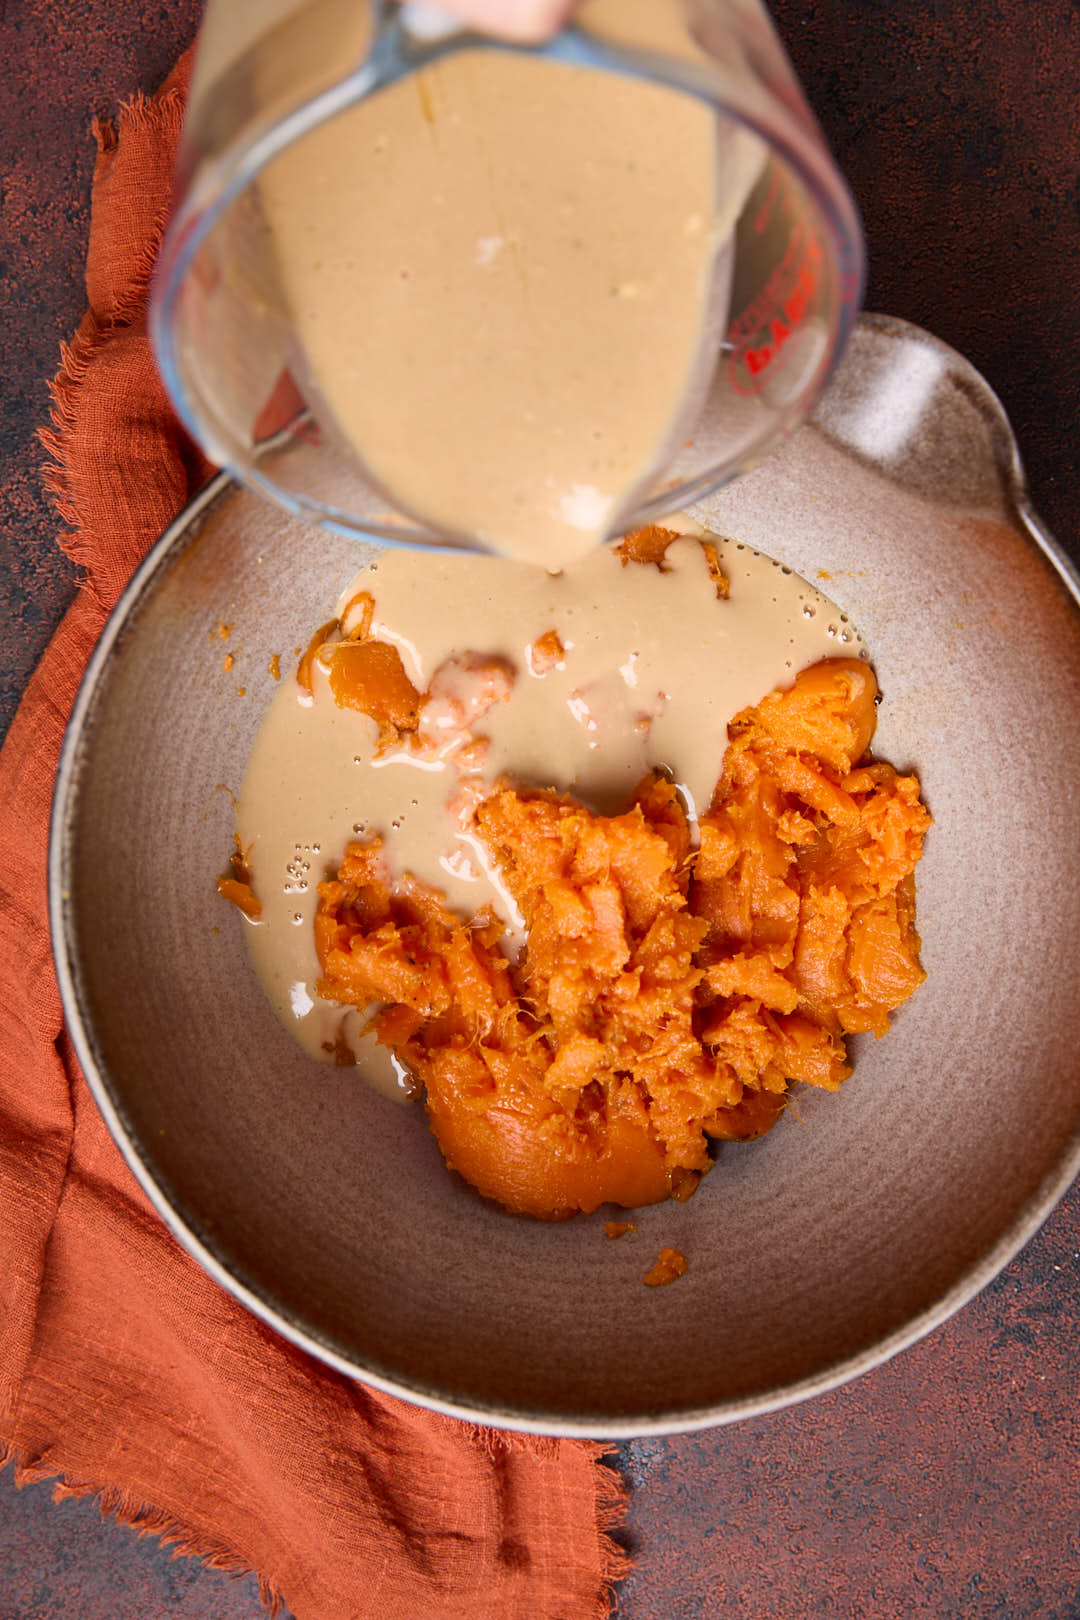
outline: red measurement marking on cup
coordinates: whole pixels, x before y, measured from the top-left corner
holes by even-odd
[[[820,289],[823,258],[821,245],[798,216],[791,221],[785,250],[759,292],[732,322],[728,331],[729,353],[728,357],[729,379],[733,390],[743,395],[757,393],[767,380],[769,371],[814,304]],[[752,223],[754,234],[760,236],[777,211],[777,193],[772,189]],[[791,199],[781,190],[780,201],[787,202]]]

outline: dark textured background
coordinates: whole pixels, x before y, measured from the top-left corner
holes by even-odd
[[[912,1615],[944,1620],[1080,1620],[1080,1362],[1080,1195],[1076,1188],[1020,1258],[958,1318],[859,1383],[786,1413],[699,1436],[634,1442],[621,1461],[635,1488],[630,1529],[639,1567],[621,1589],[620,1620],[799,1620],[803,1616],[880,1620]],[[864,214],[871,266],[867,305],[922,323],[968,355],[1003,398],[1023,448],[1036,504],[1060,539],[1080,558],[1077,404],[1080,399],[1080,8],[1069,0],[774,0],[778,26]],[[71,571],[55,548],[56,520],[41,492],[35,429],[44,420],[58,343],[81,317],[93,115],[137,88],[154,89],[195,29],[199,0],[0,0],[0,128],[5,136],[0,206],[0,732],[70,594]],[[15,1494],[9,1473],[0,1476],[0,1620],[252,1620],[261,1611],[251,1582],[232,1583],[99,1520],[85,1502],[51,1507],[45,1487]]]

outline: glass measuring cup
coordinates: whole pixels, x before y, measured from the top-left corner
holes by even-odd
[[[208,0],[179,167],[177,208],[160,256],[151,309],[151,333],[163,375],[181,417],[212,458],[291,512],[316,523],[401,543],[503,548],[498,523],[483,525],[463,501],[440,508],[411,474],[438,460],[467,467],[472,486],[484,489],[500,472],[497,420],[486,431],[430,388],[413,390],[392,422],[384,388],[410,320],[410,301],[398,299],[399,321],[371,319],[384,341],[380,362],[351,382],[351,399],[335,394],[327,368],[327,336],[304,326],[303,303],[289,279],[289,247],[267,201],[287,164],[316,182],[328,139],[344,141],[359,108],[383,105],[407,81],[424,97],[424,77],[454,63],[518,59],[552,74],[613,78],[705,116],[718,158],[707,276],[695,352],[650,453],[631,457],[597,506],[593,485],[573,481],[569,493],[601,537],[659,518],[755,463],[811,409],[841,351],[857,309],[864,266],[856,213],[759,0],[588,0],[554,39],[536,46],[509,45],[461,29],[427,7],[348,0]],[[506,360],[516,389],[512,406],[528,420],[530,390],[560,403],[543,330],[529,357]],[[596,438],[633,378],[648,389],[631,342],[613,352],[611,375],[593,376]],[[467,377],[485,322],[480,318],[447,341],[447,377]],[[530,448],[545,485],[558,485],[544,463],[549,439],[572,437],[558,421],[556,435],[538,429]],[[376,455],[370,424],[384,425],[385,412],[395,454]],[[359,432],[347,419],[353,404],[368,407]],[[514,497],[527,513],[538,506],[534,489]],[[587,132],[582,139],[582,165],[594,157]],[[421,234],[430,222],[418,208],[414,228]]]

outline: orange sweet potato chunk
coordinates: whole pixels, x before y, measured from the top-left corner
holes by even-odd
[[[249,882],[230,877],[219,876],[217,880],[217,893],[236,907],[251,921],[259,921],[262,916],[262,902],[254,895]]]
[[[335,619],[325,623],[315,631],[300,658],[297,666],[296,679],[301,690],[310,696],[313,690],[313,666],[324,644],[339,631],[339,622]]]
[[[889,1014],[922,982],[912,876],[929,822],[915,779],[863,759],[874,729],[876,682],[865,663],[839,658],[815,666],[732,721],[722,772],[695,851],[681,800],[667,779],[648,777],[625,814],[600,817],[570,798],[500,782],[478,806],[475,822],[526,922],[528,943],[514,966],[501,951],[501,927],[488,916],[458,918],[435,890],[385,871],[379,841],[349,845],[337,881],[321,884],[316,933],[324,997],[374,1011],[370,1025],[424,1084],[428,1119],[447,1162],[478,1190],[513,1211],[556,1220],[610,1201],[628,1207],[691,1195],[713,1163],[711,1139],[750,1140],[772,1129],[795,1081],[834,1091],[850,1073],[843,1037],[853,1031],[885,1032]]]
[[[656,566],[660,572],[666,572],[666,553],[671,544],[688,536],[681,531],[672,530],[655,524],[631,532],[622,537],[615,549],[624,567],[631,563]],[[730,597],[730,584],[721,564],[715,543],[703,537],[693,537],[698,539],[718,599],[725,600]]]
[[[455,748],[458,766],[481,770],[486,740],[472,737],[470,728],[495,703],[508,696],[514,681],[513,665],[500,656],[469,651],[451,654],[434,672],[428,689],[421,693],[409,678],[397,646],[371,634],[375,607],[374,597],[366,590],[353,595],[339,617],[319,627],[300,658],[295,676],[300,690],[311,697],[316,663],[326,672],[336,705],[367,715],[378,726],[377,755],[401,746],[419,754]]]
[[[423,697],[407,676],[399,651],[393,644],[372,638],[340,643],[333,648],[329,663],[330,686],[337,704],[366,714],[378,724],[382,735],[416,731]]]
[[[652,524],[626,534],[618,543],[615,548],[624,567],[631,563],[643,565],[652,564],[663,570],[667,549],[675,541],[683,537],[679,531]]]
[[[644,1284],[649,1287],[657,1287],[668,1286],[686,1273],[688,1266],[685,1256],[677,1249],[665,1247],[661,1249],[657,1261],[643,1279]]]
[[[500,949],[498,928],[473,928],[446,908],[440,896],[408,879],[387,883],[377,843],[350,846],[338,881],[321,885],[316,941],[323,970],[320,994],[362,1007],[383,1004],[371,1022],[379,1039],[391,1045],[425,1085],[428,1119],[448,1162],[479,1190],[515,1211],[556,1219],[612,1201],[630,1207],[658,1201],[692,1183],[712,1165],[701,1128],[687,1130],[687,1114],[713,1111],[729,1094],[716,1086],[692,1029],[698,973],[691,958],[704,930],[686,906],[687,872],[679,866],[686,821],[668,784],[652,785],[625,816],[601,818],[569,799],[502,786],[479,808],[478,829],[495,851],[530,929],[524,959],[513,971]]]
[[[538,637],[529,647],[527,656],[531,671],[535,676],[542,677],[564,664],[566,653],[562,640],[555,628],[551,628]]]
[[[691,905],[708,927],[701,956],[708,992],[702,996],[702,1038],[708,1050],[737,1077],[744,1093],[736,1107],[720,1110],[704,1127],[710,1135],[743,1139],[763,1134],[779,1115],[791,1080],[835,1090],[850,1073],[843,1036],[858,1031],[886,1032],[889,1014],[923,982],[914,917],[914,871],[930,821],[914,777],[900,777],[888,763],[858,764],[873,737],[877,685],[869,666],[857,660],[835,659],[814,666],[731,722],[723,772],[701,830],[702,844],[691,892]]]
[[[238,835],[234,834],[235,849],[230,858],[229,872],[218,877],[216,886],[218,894],[236,907],[252,922],[261,921],[263,908],[261,900],[255,895],[253,888],[253,875],[245,852],[240,843]]]

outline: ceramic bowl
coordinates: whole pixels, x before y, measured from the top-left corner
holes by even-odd
[[[280,1332],[342,1370],[413,1400],[498,1425],[615,1437],[687,1429],[778,1407],[841,1383],[916,1339],[975,1293],[1029,1237],[1067,1186],[1080,1160],[1080,1007],[1075,953],[1080,936],[1080,626],[1076,578],[1027,507],[1016,448],[999,404],[967,362],[924,333],[886,318],[866,318],[817,416],[764,465],[695,509],[710,526],[767,552],[827,589],[868,639],[884,695],[877,745],[884,757],[919,772],[935,820],[917,882],[926,982],[882,1041],[854,1040],[855,1074],[836,1096],[805,1089],[766,1140],[721,1148],[717,1168],[690,1202],[640,1211],[637,1237],[605,1242],[602,1212],[554,1226],[506,1217],[446,1171],[420,1111],[385,1100],[356,1071],[312,1063],[275,1020],[249,965],[240,921],[214,893],[234,826],[226,786],[236,791],[272,683],[267,660],[305,641],[362,560],[356,540],[307,531],[219,477],[167,531],[132,581],[96,649],[74,712],[57,783],[52,846],[52,927],[69,1028],[92,1089],[129,1163],[176,1236],[219,1282]],[[645,1289],[641,1279],[664,1244],[685,1252],[689,1273],[667,1289]],[[227,674],[213,626],[230,620],[237,667]]]

